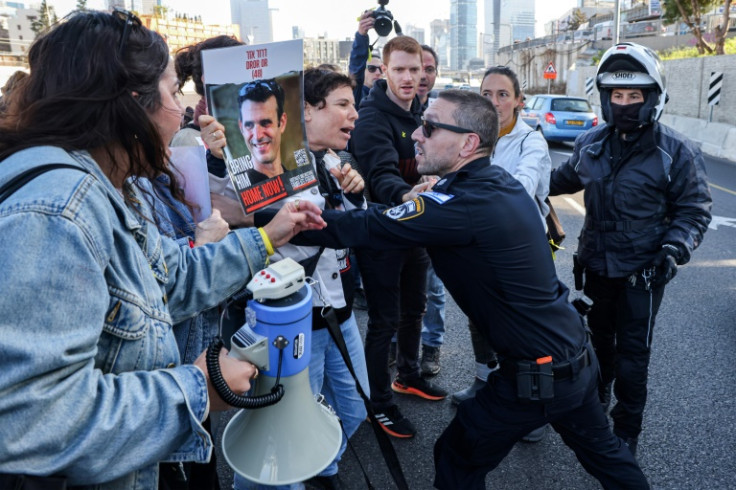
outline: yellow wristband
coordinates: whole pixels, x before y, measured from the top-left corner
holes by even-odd
[[[267,252],[267,255],[270,256],[274,254],[274,249],[272,244],[267,234],[263,228],[259,227],[258,229]]]

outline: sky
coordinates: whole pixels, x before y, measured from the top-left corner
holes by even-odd
[[[336,1],[314,0],[270,0],[270,5],[273,10],[274,41],[291,39],[291,29],[295,24],[303,27],[306,37],[314,37],[327,33],[328,38],[334,39],[352,38],[357,27],[357,18],[364,10],[379,6],[376,0],[342,0]],[[429,36],[429,22],[435,19],[449,19],[450,0],[389,0],[387,7],[402,27],[411,24],[425,28],[425,36]],[[202,15],[203,22],[217,24],[229,23],[229,0],[164,0],[164,4],[173,10],[194,15]],[[576,0],[536,0],[536,34],[542,36],[544,23],[558,17],[577,4]],[[60,16],[74,9],[77,0],[47,0],[49,5],[53,5]],[[104,0],[87,0],[88,8],[104,8]],[[483,0],[478,0],[478,19],[483,20]]]

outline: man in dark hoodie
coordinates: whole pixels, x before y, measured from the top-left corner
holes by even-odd
[[[393,400],[392,391],[413,395],[430,400],[443,400],[448,393],[421,377],[418,357],[423,314],[426,304],[426,278],[429,259],[425,249],[416,247],[404,250],[358,251],[358,258],[368,303],[368,323],[365,346],[372,405],[385,431],[394,437],[409,438],[415,435],[416,429],[400,412]],[[394,206],[409,200],[413,187],[421,180],[416,165],[414,144],[410,136],[421,123],[421,104],[416,93],[422,73],[422,48],[416,40],[406,36],[400,36],[390,40],[383,49],[383,70],[387,80],[376,80],[367,98],[362,101],[351,144],[351,149],[365,178],[370,200],[377,203]],[[397,333],[397,376],[392,383],[388,362],[389,347],[393,334]]]

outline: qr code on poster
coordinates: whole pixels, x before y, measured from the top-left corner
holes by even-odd
[[[310,171],[308,171],[303,173],[290,177],[289,182],[293,189],[297,189],[313,182],[316,180],[314,174]]]
[[[297,167],[305,166],[311,164],[306,149],[302,149],[294,150],[294,156],[296,161]]]

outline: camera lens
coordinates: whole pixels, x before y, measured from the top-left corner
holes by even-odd
[[[390,11],[385,8],[384,3],[383,3],[370,15],[375,18],[374,28],[379,36],[388,36],[393,28],[392,19],[393,21],[393,16]]]
[[[388,36],[392,29],[392,23],[390,19],[384,16],[376,18],[375,22],[374,27],[379,36]]]

